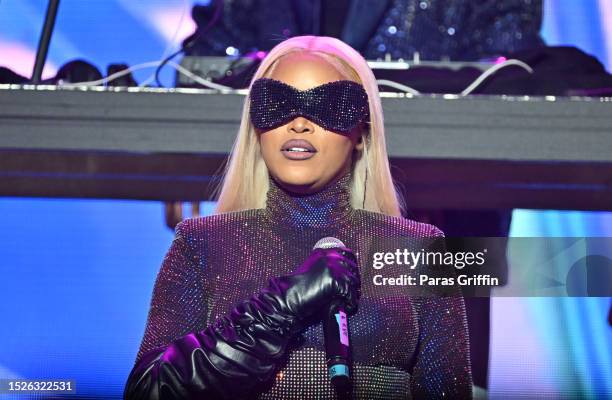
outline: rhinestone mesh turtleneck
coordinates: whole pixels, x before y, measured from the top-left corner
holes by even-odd
[[[280,186],[273,177],[269,175],[269,183],[270,187],[267,195],[266,212],[267,217],[278,224],[286,224],[292,228],[301,229],[322,228],[344,223],[351,218],[354,210],[350,207],[350,188],[351,174],[347,173],[318,192],[311,194],[299,195],[289,192]]]
[[[285,190],[271,179],[266,208],[241,211],[188,219],[177,226],[175,239],[163,262],[156,281],[144,336],[136,362],[147,362],[144,353],[167,346],[192,332],[202,330],[220,316],[228,314],[238,302],[245,300],[265,287],[269,278],[289,274],[306,259],[314,244],[322,237],[334,236],[356,252],[362,283],[358,312],[349,320],[353,361],[353,399],[364,399],[425,398],[471,398],[471,379],[465,311],[462,297],[416,297],[403,286],[381,286],[374,284],[373,277],[381,272],[372,268],[371,258],[379,243],[399,238],[403,246],[418,252],[424,238],[442,235],[434,226],[399,217],[350,208],[350,174],[346,174],[316,194],[299,196]],[[335,399],[336,395],[327,376],[322,324],[320,322],[307,328],[292,341],[287,351],[287,360],[265,392],[250,395],[263,399]],[[388,269],[385,276],[395,276],[403,271]]]

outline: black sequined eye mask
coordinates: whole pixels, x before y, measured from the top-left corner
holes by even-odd
[[[299,90],[294,87],[277,80],[266,78],[260,78],[253,82],[250,93],[250,117],[255,128],[265,131],[282,126],[298,116],[302,116],[321,126],[325,129],[342,134],[348,134],[362,122],[369,122],[369,113],[368,96],[363,86],[355,82],[347,80],[341,80],[328,83],[306,90]]]

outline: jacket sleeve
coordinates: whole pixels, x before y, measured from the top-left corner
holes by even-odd
[[[272,377],[287,345],[293,324],[293,317],[285,311],[275,296],[273,286],[252,297],[250,301],[242,302],[228,315],[207,326],[203,326],[206,319],[205,295],[202,283],[205,260],[199,259],[188,243],[184,221],[177,226],[175,239],[164,259],[156,280],[142,344],[124,390],[124,399],[241,398]]]
[[[458,286],[452,286],[440,290],[435,289],[427,295],[415,299],[419,330],[417,351],[413,369],[411,373],[410,387],[413,398],[418,399],[433,398],[472,399],[472,379],[469,352],[469,341],[464,301]],[[446,251],[442,240],[434,242],[442,246],[435,246],[428,251]],[[443,238],[443,233],[438,229],[434,227],[431,237]],[[443,273],[450,277],[455,276],[454,267],[450,270],[446,269]]]

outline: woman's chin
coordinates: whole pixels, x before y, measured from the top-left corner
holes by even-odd
[[[277,181],[281,186],[290,191],[304,194],[317,191],[320,184],[320,179],[311,173],[304,173],[304,171],[295,171],[285,170],[281,173],[276,175],[275,177]]]

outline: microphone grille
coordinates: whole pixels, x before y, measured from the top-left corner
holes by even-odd
[[[343,242],[338,239],[334,237],[325,237],[317,241],[312,250],[317,249],[325,249],[342,247],[346,247]]]

